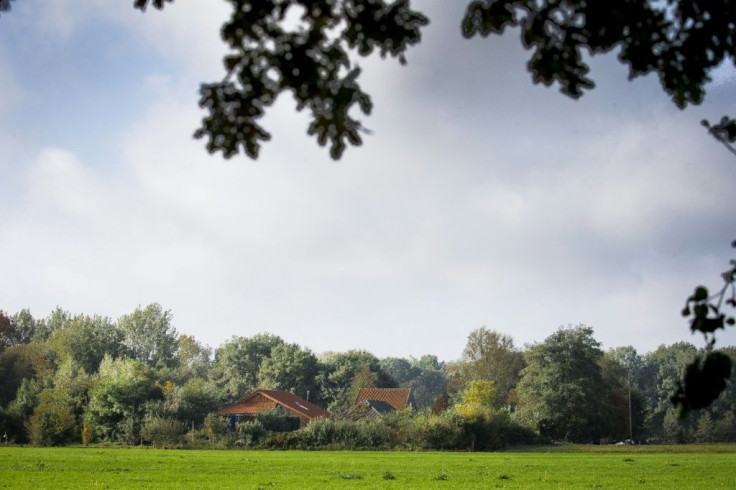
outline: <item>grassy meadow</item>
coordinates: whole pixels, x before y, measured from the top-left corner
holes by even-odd
[[[144,448],[46,448],[0,447],[0,487],[5,488],[275,488],[613,488],[736,488],[736,446],[715,445],[695,446],[601,447],[595,446],[561,446],[492,453],[390,452],[333,452],[214,450],[163,450]]]

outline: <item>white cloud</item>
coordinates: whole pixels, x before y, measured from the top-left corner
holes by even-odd
[[[186,2],[180,1],[166,7],[163,11],[148,9],[145,14],[136,13],[135,17],[126,21],[127,26],[143,38],[152,49],[157,51],[164,58],[176,61],[183,68],[190,78],[194,78],[198,81],[209,82],[210,77],[222,78],[224,71],[221,60],[226,48],[220,37],[220,28],[231,12],[227,2],[195,1]],[[126,5],[132,11],[132,6]]]
[[[28,187],[31,193],[31,198],[35,203],[66,215],[86,217],[100,212],[100,204],[97,196],[92,193],[95,187],[88,169],[84,167],[72,153],[60,148],[46,148],[40,152],[37,161],[29,173]]]

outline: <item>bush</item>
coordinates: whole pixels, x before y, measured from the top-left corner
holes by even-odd
[[[257,446],[258,442],[266,436],[269,432],[260,420],[255,419],[253,420],[237,422],[235,428],[235,445],[251,448]]]
[[[415,414],[411,424],[405,424],[399,431],[401,443],[407,447],[430,450],[469,450],[482,451],[497,450],[513,444],[530,444],[538,441],[538,436],[529,430],[511,421],[508,412],[500,410],[489,416],[485,415],[467,419],[454,411],[447,411],[440,414],[426,413]]]
[[[268,431],[275,432],[288,432],[297,430],[300,428],[301,422],[298,417],[285,416],[278,413],[268,412],[264,412],[257,415],[256,420],[260,422],[263,427]]]
[[[269,432],[260,442],[259,447],[266,449],[271,449],[286,450],[290,449],[295,450],[301,450],[320,449],[310,445],[308,436],[306,429],[302,429],[298,431],[288,432]]]
[[[203,424],[204,429],[211,445],[215,445],[221,440],[225,433],[228,423],[227,419],[224,417],[211,412],[205,418]]]
[[[28,422],[28,431],[30,440],[34,445],[49,446],[63,445],[72,441],[76,433],[76,426],[74,417],[69,406],[68,396],[55,390],[46,390],[39,395],[39,402]]]
[[[176,419],[169,417],[149,416],[145,418],[141,427],[140,434],[142,441],[150,442],[153,446],[164,447],[179,447],[184,441],[184,435],[186,428],[184,423]]]
[[[203,428],[198,428],[188,431],[184,436],[185,443],[187,448],[194,449],[204,449],[211,448],[210,440],[206,433],[205,429]]]
[[[377,420],[355,422],[344,420],[320,419],[312,422],[305,428],[293,432],[271,433],[261,441],[260,447],[275,449],[322,449],[345,450],[384,449],[393,448],[397,440],[396,431]]]
[[[487,418],[485,417],[479,417],[474,419],[465,421],[465,429],[469,444],[470,451],[490,451],[500,449],[506,446],[504,435],[504,427],[507,422],[496,417]]]
[[[297,430],[285,431],[269,430],[260,417],[236,422],[233,432],[226,432],[228,422],[226,418],[212,414],[206,417],[202,433],[207,434],[211,446],[217,445],[267,449],[334,450],[380,450],[402,448],[434,450],[496,450],[512,444],[535,443],[539,438],[530,431],[512,422],[507,411],[495,411],[492,417],[479,417],[468,421],[452,410],[439,415],[431,414],[428,410],[423,412],[395,412],[381,417],[356,421],[333,419],[320,419],[312,421],[308,426]],[[272,427],[283,430],[285,417],[270,417],[264,419],[273,423]]]
[[[394,447],[398,441],[396,431],[384,424],[380,418],[374,419],[364,420],[357,423],[358,435],[356,442],[356,449],[390,449]]]
[[[300,431],[305,443],[311,448],[316,449],[332,447],[337,446],[354,437],[355,433],[355,423],[330,419],[322,419],[311,422],[304,430]]]
[[[505,440],[507,446],[527,445],[544,444],[550,442],[532,430],[528,428],[511,421],[504,431]]]
[[[465,439],[464,420],[459,416],[450,412],[445,412],[440,415],[433,415],[418,417],[415,421],[415,425],[411,432],[411,436],[410,441],[422,449],[441,450],[451,450],[464,449],[465,445]]]
[[[137,416],[128,416],[114,426],[114,429],[117,431],[116,436],[116,440],[121,443],[128,445],[137,445],[141,443],[140,431],[141,427],[141,422]],[[96,425],[92,426],[98,429]]]

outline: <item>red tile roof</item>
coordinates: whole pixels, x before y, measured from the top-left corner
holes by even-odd
[[[397,410],[401,410],[410,406],[411,398],[411,388],[364,388],[359,391],[355,404],[359,404],[365,400],[376,401],[382,401],[387,403]]]
[[[295,395],[284,391],[272,390],[258,389],[236,403],[222,408],[217,412],[221,414],[240,415],[255,415],[262,412],[267,411],[277,406],[282,407],[298,416],[305,418],[309,420],[322,417],[326,418],[330,416],[329,412]]]

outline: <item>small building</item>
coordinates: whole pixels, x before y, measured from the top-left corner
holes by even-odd
[[[239,418],[248,417],[254,417],[261,413],[274,411],[288,417],[299,417],[300,427],[304,427],[313,420],[319,418],[330,418],[329,412],[289,392],[274,390],[258,389],[234,404],[222,408],[217,411],[218,414]]]
[[[343,417],[353,420],[378,417],[396,410],[415,409],[416,406],[413,397],[412,388],[364,388],[359,391],[354,406],[345,413]]]
[[[364,388],[360,389],[356,399],[355,405],[361,404],[364,400],[384,402],[389,405],[395,410],[411,409],[415,409],[416,405],[413,397],[412,388]]]
[[[396,410],[393,407],[384,401],[370,400],[363,400],[363,401],[355,405],[342,414],[342,418],[355,421],[363,419],[373,419]]]

